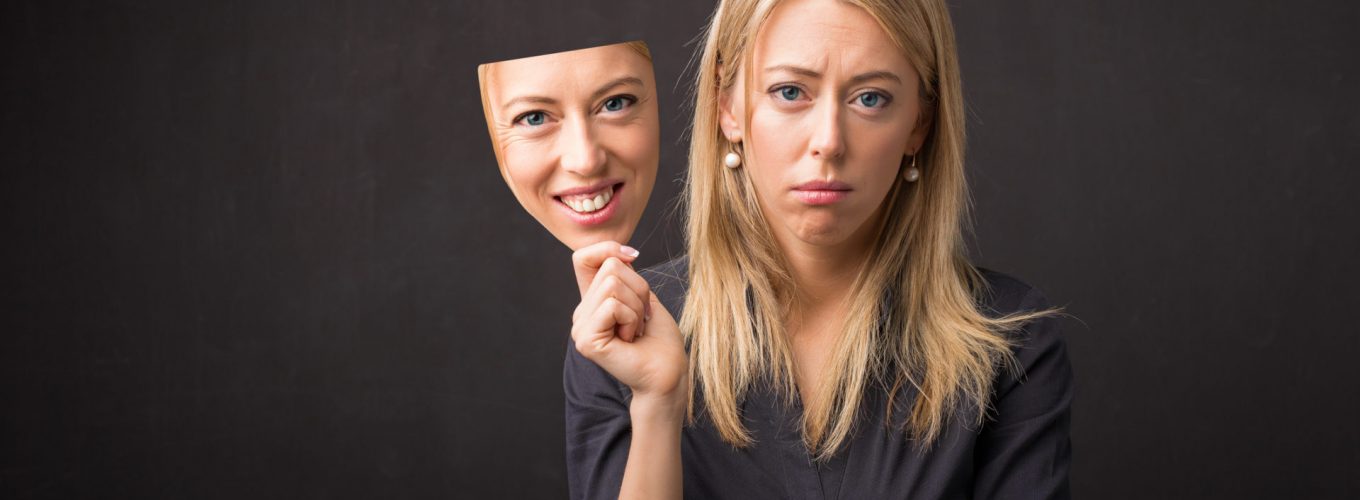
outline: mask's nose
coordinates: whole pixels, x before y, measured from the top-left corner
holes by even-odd
[[[590,126],[581,119],[573,119],[564,124],[564,129],[559,137],[559,147],[561,151],[560,164],[563,169],[584,177],[592,177],[601,173],[606,163],[606,153],[599,145]]]

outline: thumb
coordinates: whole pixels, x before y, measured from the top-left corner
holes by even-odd
[[[636,249],[613,241],[605,240],[582,248],[573,252],[572,257],[574,271],[582,297],[584,297],[600,268],[610,258],[616,258],[625,263],[630,264],[638,257],[639,253]]]
[[[678,336],[678,325],[673,317],[659,298],[654,292],[649,292],[649,297],[646,307],[647,319],[644,326],[645,335],[653,335],[658,334]]]

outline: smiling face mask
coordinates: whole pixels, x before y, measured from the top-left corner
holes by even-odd
[[[655,80],[649,52],[642,42],[630,42],[485,64],[478,67],[484,112],[501,173],[520,204],[553,235],[573,250],[608,239],[626,244],[637,226],[654,185],[659,159],[659,121]]]

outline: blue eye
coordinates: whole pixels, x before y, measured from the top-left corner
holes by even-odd
[[[867,92],[858,96],[858,100],[861,105],[871,108],[878,107],[886,103],[887,99],[885,96],[876,92]]]
[[[542,125],[545,122],[546,116],[542,111],[532,111],[521,115],[515,119],[515,123],[521,123],[534,127]]]
[[[610,112],[616,112],[622,110],[636,102],[636,98],[626,95],[619,95],[608,98],[603,104],[603,110]]]
[[[778,89],[780,96],[784,99],[790,101],[797,100],[801,95],[801,89],[791,86],[785,86]]]

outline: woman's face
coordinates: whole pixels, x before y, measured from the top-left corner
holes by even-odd
[[[574,250],[607,239],[627,244],[644,210],[655,179],[659,155],[659,124],[654,77],[651,62],[625,43],[489,64],[483,80],[491,131],[499,151],[500,169],[515,196],[524,208],[562,242]]]
[[[777,6],[758,34],[750,67],[742,67],[732,90],[724,98],[720,123],[729,140],[742,140],[746,174],[750,176],[762,210],[776,238],[785,246],[794,239],[810,245],[827,246],[869,241],[874,221],[899,173],[905,156],[920,149],[929,123],[921,118],[918,76],[908,60],[867,11],[833,0],[792,0]],[[744,121],[749,111],[749,130]]]

